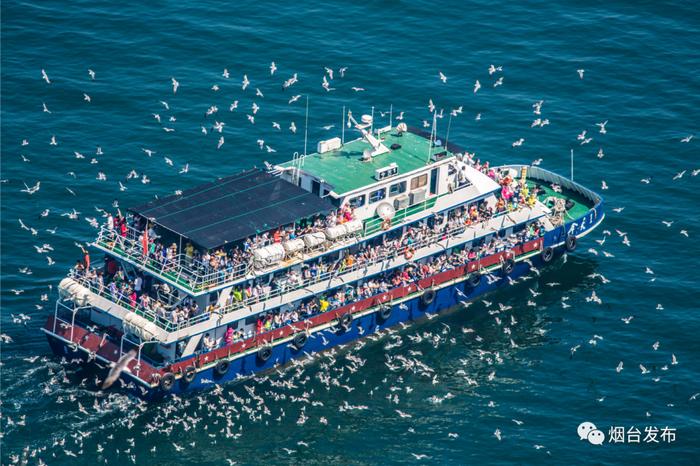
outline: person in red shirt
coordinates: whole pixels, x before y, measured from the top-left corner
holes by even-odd
[[[129,302],[132,309],[134,309],[136,308],[137,300],[137,295],[136,293],[132,288],[129,295]]]

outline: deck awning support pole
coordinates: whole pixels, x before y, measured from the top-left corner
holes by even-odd
[[[570,152],[570,157],[571,177],[571,181],[574,181],[574,152],[572,148]]]

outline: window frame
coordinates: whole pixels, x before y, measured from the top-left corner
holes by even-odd
[[[369,205],[374,204],[383,200],[387,198],[387,187],[385,186],[368,193],[367,200],[367,204]],[[381,198],[373,199],[373,195],[374,195],[381,192],[382,194]]]
[[[407,187],[408,185],[407,180],[403,180],[389,186],[388,193],[388,197],[394,197],[404,193],[407,191]],[[394,193],[392,193],[392,188],[396,187],[397,186],[401,186],[400,190]]]
[[[424,173],[419,175],[412,178],[410,183],[410,187],[411,191],[421,188],[427,185],[428,179],[428,173]],[[415,181],[415,185],[414,187],[414,183]]]
[[[365,206],[367,203],[367,197],[365,193],[364,193],[348,199],[347,204],[350,207],[355,208],[359,208]],[[354,205],[353,201],[354,201],[361,198],[362,202],[358,205]]]

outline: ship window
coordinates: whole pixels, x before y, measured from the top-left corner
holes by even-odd
[[[428,176],[427,174],[423,174],[421,175],[416,177],[411,180],[411,190],[413,190],[424,186],[427,184]]]
[[[406,181],[402,181],[398,183],[396,183],[391,185],[389,189],[389,196],[392,197],[400,194],[405,192],[406,190],[406,185],[407,185]]]
[[[386,188],[382,188],[380,189],[369,193],[369,204],[372,204],[380,201],[386,197]]]
[[[364,194],[350,199],[349,198],[348,205],[353,208],[357,208],[361,207],[365,205],[365,196]]]

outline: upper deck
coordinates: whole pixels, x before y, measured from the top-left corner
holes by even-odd
[[[374,176],[376,170],[395,164],[398,168],[398,173],[405,174],[424,168],[432,163],[431,156],[437,153],[445,153],[442,158],[454,157],[454,153],[440,146],[432,147],[430,141],[423,136],[409,131],[401,133],[394,131],[386,131],[379,134],[379,140],[388,148],[394,147],[390,151],[367,160],[363,160],[363,152],[372,146],[362,138],[347,142],[338,149],[322,153],[309,154],[303,157],[301,163],[301,170],[321,180],[330,187],[337,196],[343,196],[376,183]],[[285,168],[295,168],[294,161],[290,161],[279,165]]]
[[[373,158],[362,157],[373,147],[367,138],[347,142],[335,150],[311,154],[279,166],[280,176],[254,170],[218,180],[130,210],[142,217],[141,225],[130,225],[119,234],[107,228],[101,229],[94,246],[193,296],[200,296],[343,249],[381,233],[385,230],[378,206],[393,208],[390,231],[458,204],[482,198],[498,189],[498,185],[489,177],[470,166],[453,152],[417,129],[398,131],[388,127],[376,133],[377,140],[387,150]],[[279,233],[282,237],[281,245],[285,248],[278,260],[261,266],[253,263],[252,253],[281,241],[272,237]],[[325,222],[344,209],[353,210],[353,229],[332,237],[327,234],[333,224]],[[226,255],[226,251],[237,250],[235,261],[224,266],[211,266],[209,261],[192,260],[191,244],[215,258]],[[150,251],[148,245],[153,239],[145,220],[164,229],[156,239],[164,246],[162,255]],[[377,179],[376,170],[391,165],[397,169],[385,179]],[[320,235],[324,240],[321,244],[304,241],[310,235]],[[304,235],[287,235],[302,227]],[[287,250],[287,242],[296,244],[293,251]],[[361,206],[351,203],[362,198]],[[295,170],[301,177],[296,179],[292,174]],[[381,192],[379,200],[372,197]]]

